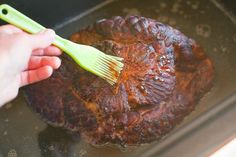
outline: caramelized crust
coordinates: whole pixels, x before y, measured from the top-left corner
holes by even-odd
[[[112,87],[108,83],[94,75],[87,72],[79,67],[68,56],[63,56],[63,63],[59,70],[54,72],[53,76],[49,79],[26,88],[26,95],[30,106],[47,122],[55,126],[63,127],[75,132],[81,133],[86,140],[92,144],[104,144],[109,143],[123,145],[134,145],[151,142],[159,139],[172,130],[175,125],[182,121],[184,117],[192,111],[202,95],[210,89],[213,78],[213,66],[211,61],[205,54],[200,46],[177,30],[169,26],[148,18],[135,16],[121,17],[118,16],[111,19],[107,19],[101,20],[90,26],[72,35],[71,40],[78,43],[91,45],[96,47],[106,53],[118,56],[123,57],[125,65],[118,82],[116,86]]]

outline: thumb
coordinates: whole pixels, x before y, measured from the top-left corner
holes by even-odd
[[[47,30],[44,30],[36,34],[30,35],[29,36],[30,40],[29,42],[31,43],[29,43],[32,49],[35,50],[33,49],[45,48],[51,45],[55,38],[55,33],[54,31],[50,29],[45,29]]]

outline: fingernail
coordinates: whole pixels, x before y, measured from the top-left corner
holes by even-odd
[[[45,36],[48,40],[53,41],[55,37],[55,31],[51,29],[46,29],[41,32],[39,33]]]
[[[58,58],[56,70],[57,69],[60,67],[61,63],[61,59],[59,58]]]

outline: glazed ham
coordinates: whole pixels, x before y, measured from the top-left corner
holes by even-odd
[[[199,100],[212,86],[213,74],[213,66],[211,61],[195,41],[187,37],[179,31],[169,26],[148,18],[136,16],[120,17],[118,16],[111,19],[103,19],[72,35],[71,40],[77,43],[91,45],[108,54],[119,56],[124,58],[124,68],[116,85],[112,86],[105,81],[90,73],[82,69],[67,56],[63,56],[63,60],[62,65],[59,70],[54,72],[53,76],[49,79],[26,88],[25,91],[29,106],[43,118],[48,123],[54,126],[65,128],[75,133],[80,133],[85,140],[90,143],[95,145],[99,145],[108,143],[122,145],[135,145],[152,142],[161,138],[173,129],[177,124],[181,122],[186,115],[193,111]]]

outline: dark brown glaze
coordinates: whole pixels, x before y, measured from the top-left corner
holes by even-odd
[[[169,26],[148,18],[135,16],[121,17],[118,16],[111,19],[107,19],[101,20],[73,35],[70,40],[78,43],[92,45],[106,53],[118,56],[123,57],[125,65],[117,84],[115,87],[110,86],[107,82],[90,73],[85,71],[79,67],[68,56],[63,56],[63,63],[59,70],[55,72],[51,78],[42,82],[33,85],[26,88],[26,95],[30,106],[47,122],[53,125],[66,128],[74,132],[79,133],[91,144],[104,144],[109,143],[123,145],[136,145],[144,143],[148,143],[159,139],[168,133],[192,111],[199,100],[210,88],[213,80],[213,66],[211,61],[205,54],[200,46],[177,30]]]

